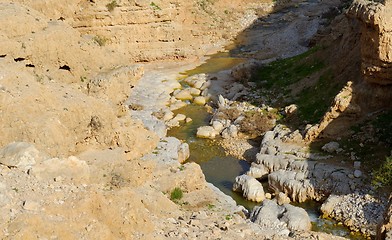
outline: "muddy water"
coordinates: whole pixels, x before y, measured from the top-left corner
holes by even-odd
[[[230,196],[239,204],[250,210],[258,204],[246,200],[239,194],[231,190],[235,177],[242,174],[248,170],[250,166],[248,162],[226,155],[224,150],[218,143],[219,139],[213,140],[196,138],[197,127],[208,125],[211,117],[211,115],[207,112],[205,107],[191,104],[175,112],[184,114],[194,120],[180,127],[172,128],[168,133],[169,136],[173,136],[185,141],[189,144],[191,153],[189,161],[198,163],[202,169],[207,181],[213,184],[226,194]],[[351,233],[349,230],[335,221],[326,219],[320,219],[318,210],[321,204],[311,201],[297,205],[304,208],[308,213],[311,218],[314,231],[326,232],[336,235],[358,240],[365,239],[363,236]],[[231,57],[229,52],[215,54],[205,63],[194,69],[183,73],[187,76],[202,73],[212,73],[228,69],[244,61],[244,59]],[[265,189],[268,189],[266,182]]]

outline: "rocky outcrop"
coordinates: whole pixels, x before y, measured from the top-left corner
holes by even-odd
[[[272,4],[255,1],[248,2],[223,0],[215,1],[170,1],[166,0],[148,1],[80,1],[74,0],[68,1],[66,5],[51,0],[47,0],[38,2],[29,0],[18,0],[18,2],[37,10],[52,19],[59,19],[68,24],[88,38],[97,46],[104,47],[110,51],[116,51],[128,61],[142,62],[160,59],[180,59],[203,55],[220,45],[251,24],[258,17],[253,9],[261,8],[265,11],[272,11]]]
[[[310,219],[307,213],[304,209],[287,204],[280,206],[274,201],[270,200],[264,200],[262,204],[258,206],[253,209],[250,217],[251,221],[252,221],[261,226],[261,228],[266,230],[268,234],[265,236],[270,237],[275,235],[282,236],[288,236],[290,232],[299,231],[309,231],[311,228],[311,224]]]
[[[250,176],[246,175],[243,175],[236,177],[235,181],[233,185],[233,191],[237,191],[238,192],[243,193],[243,196],[250,201],[260,202],[264,200],[265,198],[264,190],[262,184],[254,178]]]
[[[392,239],[392,196],[389,197],[389,202],[383,217],[383,220],[379,225],[377,229],[377,240]]]
[[[328,111],[324,115],[319,124],[311,126],[307,126],[305,135],[304,139],[309,142],[313,141],[336,119],[343,114],[348,115],[352,115],[354,116],[360,113],[361,109],[357,104],[352,101],[353,97],[353,84],[350,80],[343,89],[336,95],[332,104]]]
[[[377,199],[368,194],[361,193],[357,192],[357,193],[342,195],[331,195],[323,204],[320,209],[324,217],[332,218],[343,223],[353,231],[360,232],[365,235],[371,236],[375,236],[377,225],[381,222],[386,205],[385,203],[386,199]]]
[[[353,17],[358,19],[362,24],[361,33],[362,31],[361,40],[362,71],[365,78],[368,82],[376,83],[382,85],[392,84],[392,0],[386,0],[382,2],[378,2],[363,0],[356,0],[351,6],[348,11],[348,14]]]

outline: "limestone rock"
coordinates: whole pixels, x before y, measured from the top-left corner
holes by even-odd
[[[284,108],[284,112],[288,115],[290,115],[296,112],[298,108],[298,106],[294,104],[290,104],[292,105],[287,106]]]
[[[216,137],[217,133],[217,131],[211,126],[202,126],[197,129],[197,137],[202,138],[207,138],[214,139]]]
[[[89,183],[90,173],[89,167],[86,162],[78,159],[78,158],[71,156],[72,157],[62,159],[56,158],[49,159],[44,161],[39,164],[35,165],[31,170],[31,174],[39,179],[48,181],[53,180],[58,177],[62,177],[64,180],[77,183]]]
[[[338,148],[340,147],[339,143],[335,142],[330,142],[326,144],[322,147],[323,152],[324,151],[330,153],[338,152],[342,149]]]
[[[206,98],[202,96],[198,96],[194,98],[193,102],[198,105],[205,105],[206,103]]]
[[[243,175],[236,177],[235,182],[233,185],[233,191],[235,191],[242,192],[245,198],[251,201],[260,202],[264,200],[265,199],[265,195],[264,190],[262,185],[259,181],[252,177],[246,175]]]
[[[290,203],[290,199],[285,193],[281,192],[279,192],[276,197],[277,203],[280,205],[282,205]]]
[[[174,97],[179,100],[192,100],[193,98],[193,97],[190,92],[189,89],[183,89],[185,90],[181,90],[175,93],[174,92]]]
[[[238,129],[236,125],[230,125],[230,126],[223,130],[222,135],[223,138],[236,138],[238,135]]]
[[[291,204],[285,204],[283,205],[286,211],[284,212],[282,217],[280,220],[286,223],[288,228],[292,231],[310,231],[312,226],[311,227],[311,222],[310,218],[308,214],[304,209],[290,205]]]
[[[15,167],[20,168],[23,170],[27,170],[36,164],[43,160],[43,156],[32,144],[24,142],[16,142],[8,145],[0,150],[0,163],[9,167]]]
[[[384,199],[378,199],[367,194],[349,193],[351,194],[339,195],[330,195],[326,201],[322,205],[320,209],[324,217],[330,217],[335,219],[341,222],[348,227],[353,231],[359,231],[367,235],[375,235],[377,226],[382,220],[383,214],[386,208],[387,201]]]
[[[376,83],[382,85],[392,84],[392,49],[391,45],[392,41],[392,4],[390,0],[387,0],[383,3],[364,0],[355,0],[348,10],[348,15],[359,20],[361,23],[361,42],[362,72],[365,78],[369,82]]]
[[[190,94],[193,96],[198,96],[202,93],[201,92],[199,89],[195,88],[190,88]]]
[[[181,163],[185,162],[189,157],[190,156],[189,145],[187,143],[183,143],[179,146],[178,153],[178,161]]]
[[[260,164],[252,163],[250,168],[246,174],[254,178],[258,179],[262,178],[267,177],[267,176],[269,172],[267,168],[264,165]]]

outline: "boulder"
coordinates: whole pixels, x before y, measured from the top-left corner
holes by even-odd
[[[58,158],[54,158],[46,160],[32,167],[30,173],[34,176],[40,180],[50,181],[60,177],[62,180],[69,181],[77,183],[88,183],[90,176],[90,171],[89,167],[86,162],[78,159],[77,157],[72,156],[67,158],[62,159]]]
[[[43,157],[37,149],[32,144],[24,142],[16,142],[8,145],[0,150],[0,163],[9,167],[15,167],[20,168],[23,170],[27,170],[31,168],[37,163],[41,162],[43,159]]]
[[[264,200],[265,199],[265,195],[263,187],[261,183],[253,177],[245,175],[241,175],[241,176],[236,177],[235,182],[233,185],[233,191],[242,192],[244,197],[249,200],[251,201],[260,202]]]
[[[236,138],[238,135],[238,129],[236,125],[230,125],[230,126],[223,130],[222,135],[223,138]]]
[[[174,97],[179,100],[192,100],[193,98],[193,97],[190,92],[189,89],[185,89],[174,93]]]
[[[193,102],[198,105],[205,105],[206,103],[206,98],[202,96],[198,96],[194,98]]]
[[[186,143],[182,143],[178,148],[178,161],[181,163],[185,162],[190,156],[190,154],[189,145]]]
[[[341,151],[339,143],[335,142],[330,142],[326,144],[322,147],[323,152],[324,151],[330,153],[338,152]]]
[[[197,134],[196,132],[197,137],[201,138],[205,138],[214,139],[218,133],[217,132],[212,126],[202,126],[197,129]]]
[[[285,212],[284,212],[282,217],[280,220],[286,223],[288,228],[292,231],[310,231],[312,226],[310,218],[308,214],[304,209],[290,205],[291,204],[284,204]]]

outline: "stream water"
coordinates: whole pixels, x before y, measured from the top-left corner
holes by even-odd
[[[173,128],[168,131],[168,135],[176,137],[188,143],[190,147],[190,156],[189,161],[198,163],[202,169],[207,181],[213,184],[226,194],[230,196],[239,204],[250,210],[258,204],[244,199],[241,194],[231,191],[235,177],[245,172],[249,169],[250,165],[247,161],[237,159],[231,156],[227,156],[223,148],[218,143],[219,139],[213,140],[196,138],[197,127],[208,125],[211,117],[204,106],[191,104],[175,112],[184,114],[194,120],[180,127]],[[319,218],[319,210],[320,204],[315,202],[307,202],[296,205],[304,208],[308,213],[311,219],[314,231],[318,231],[325,232],[340,236],[346,237],[352,239],[366,239],[361,235],[352,233],[345,227],[332,220]],[[184,73],[185,77],[201,73],[212,73],[228,69],[244,61],[243,59],[230,56],[229,52],[219,53],[211,56],[205,63],[194,69]]]

